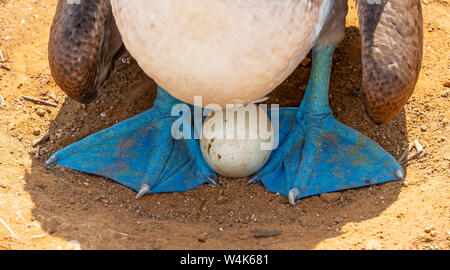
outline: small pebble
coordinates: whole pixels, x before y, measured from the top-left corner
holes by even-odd
[[[33,135],[38,136],[42,133],[41,132],[40,128],[35,128],[33,131]]]
[[[331,203],[329,202],[333,202],[339,200],[340,196],[340,194],[336,192],[332,192],[334,193],[324,193],[319,196],[320,198],[321,199],[325,201]]]
[[[281,235],[281,231],[276,230],[272,231],[264,230],[259,230],[254,233],[254,237],[256,238],[265,237],[272,237]]]
[[[308,66],[311,61],[312,60],[308,57],[305,57],[301,63],[301,65],[305,67]]]
[[[40,107],[40,108],[37,109],[36,112],[37,115],[42,117],[45,116],[45,110],[44,109]]]
[[[202,243],[206,242],[207,238],[207,235],[205,234],[203,234],[198,237],[198,241]]]

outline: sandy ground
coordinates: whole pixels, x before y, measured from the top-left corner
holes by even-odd
[[[346,39],[338,45],[333,68],[331,88],[331,105],[337,119],[371,137],[397,158],[415,138],[425,147],[425,155],[408,163],[405,168],[407,174],[405,183],[395,182],[302,199],[293,207],[289,205],[287,198],[268,192],[260,185],[245,186],[246,179],[231,179],[221,178],[219,187],[205,185],[188,192],[149,195],[140,200],[134,200],[135,192],[107,179],[68,170],[46,170],[42,164],[54,152],[93,133],[150,108],[154,99],[156,87],[142,72],[133,60],[127,61],[127,52],[116,60],[114,72],[101,88],[97,101],[85,107],[69,99],[55,84],[51,76],[47,59],[47,44],[50,25],[55,9],[55,0],[0,0],[0,47],[5,59],[0,70],[0,93],[7,103],[0,110],[0,249],[319,249],[450,249],[449,181],[450,157],[449,115],[450,103],[449,56],[449,0],[423,1],[425,39],[423,69],[414,94],[404,109],[392,122],[378,127],[369,122],[363,112],[360,99],[353,94],[353,90],[361,85],[360,33],[353,1],[347,21]],[[296,106],[300,104],[310,71],[310,64],[301,65],[280,87],[271,93],[269,102],[276,102],[284,106]],[[57,108],[35,104],[22,99],[21,95],[44,99],[58,104]],[[36,148],[31,142],[48,133],[52,134],[51,139],[41,145],[39,158],[35,157]],[[259,230],[279,230],[279,236],[256,238],[253,233]]]

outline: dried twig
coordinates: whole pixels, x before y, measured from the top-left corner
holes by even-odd
[[[399,159],[398,161],[400,164],[404,164],[409,161],[416,158],[417,157],[421,157],[423,156],[425,152],[424,149],[417,139],[416,139],[411,143],[410,143],[408,147]],[[414,148],[416,149],[416,153],[409,157],[408,156],[409,152]]]
[[[422,157],[424,153],[424,149],[423,148],[420,144],[418,140],[416,140],[418,139],[414,140],[414,144],[417,152],[406,160],[405,162],[416,158],[417,157]]]
[[[42,143],[48,141],[46,140],[50,140],[49,139],[52,134],[53,133],[48,133],[43,136],[39,138],[34,141],[33,142],[32,146],[35,147]]]
[[[3,97],[0,95],[0,105],[5,106],[6,104],[6,103]]]
[[[263,244],[263,246],[267,246],[279,243],[279,240],[276,240]]]
[[[0,64],[0,68],[4,69],[8,71],[12,70],[8,67],[8,66],[1,63]]]
[[[424,153],[424,149],[423,148],[417,139],[415,139],[414,142],[413,142],[418,153]]]
[[[36,150],[35,157],[37,159],[39,159],[40,155],[40,146],[38,145]]]
[[[267,237],[272,237],[281,235],[281,231],[275,230],[276,231],[259,230],[254,233],[254,237],[256,238]]]
[[[410,143],[407,149],[406,149],[398,160],[399,163],[402,163],[407,156],[414,147],[414,143]]]
[[[10,232],[11,236],[15,238],[19,238],[18,237],[7,224],[0,216],[0,223],[2,223],[6,229]]]
[[[47,234],[43,233],[45,234],[35,235],[34,235],[29,238],[34,239],[42,238],[47,236]]]
[[[28,101],[30,101],[36,103],[40,103],[44,105],[55,107],[57,107],[57,104],[52,103],[44,100],[34,98],[25,96],[22,95],[22,98]]]

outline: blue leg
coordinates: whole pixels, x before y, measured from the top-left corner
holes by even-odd
[[[180,116],[171,116],[173,106],[182,102],[172,97],[163,89],[158,86],[158,92],[154,107],[141,114],[94,134],[55,153],[47,162],[84,172],[103,176],[114,180],[138,192],[137,199],[147,193],[182,191],[190,190],[204,183],[217,183],[217,175],[208,167],[201,154],[198,140],[194,140],[193,131],[190,131],[192,139],[185,139],[175,140],[172,136],[172,125]]]
[[[403,169],[390,154],[383,150],[378,144],[354,130],[338,122],[333,116],[328,101],[329,83],[334,46],[330,46],[321,50],[313,50],[313,65],[310,78],[303,101],[297,111],[290,108],[280,110],[279,147],[273,151],[268,163],[248,182],[262,182],[268,190],[287,196],[292,205],[298,198],[324,193],[353,188],[395,180],[403,179]]]

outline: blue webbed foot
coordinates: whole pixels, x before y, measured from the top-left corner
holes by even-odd
[[[328,103],[328,89],[332,57],[335,47],[329,47],[321,50],[315,50],[313,54],[313,66],[309,83],[302,103],[298,109],[288,108],[282,108],[279,112],[279,147],[273,151],[266,165],[251,178],[249,183],[262,182],[266,189],[287,196],[292,205],[297,199],[318,194],[353,188],[390,181],[403,179],[403,169],[391,155],[384,150],[376,143],[355,130],[348,127],[335,120]]]
[[[191,134],[190,139],[174,139],[172,134],[173,124],[180,116],[172,116],[172,108],[178,104],[186,108],[190,107],[169,95],[164,89],[158,87],[158,92],[154,107],[134,117],[94,134],[55,153],[46,163],[53,164],[92,174],[99,175],[112,179],[138,192],[136,198],[139,198],[145,194],[161,192],[180,192],[193,189],[205,183],[217,184],[217,177],[214,171],[207,165],[202,156],[199,146],[199,139],[194,139],[193,131],[188,130]],[[190,109],[184,113],[190,113]]]

